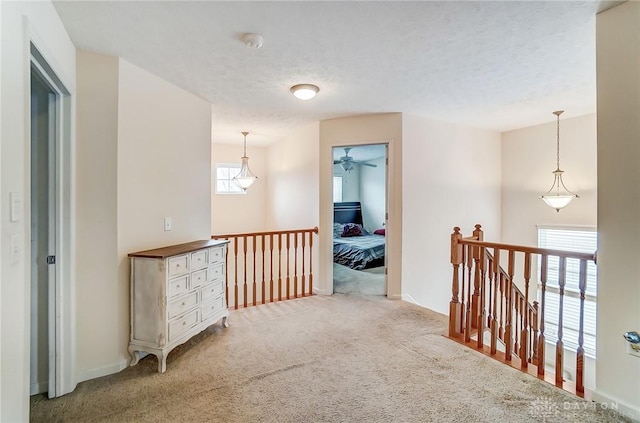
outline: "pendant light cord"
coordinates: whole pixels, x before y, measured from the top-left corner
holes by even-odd
[[[557,170],[560,170],[559,162],[560,158],[559,137],[559,120],[560,116],[558,113],[557,118]]]
[[[243,157],[244,157],[248,156],[246,154],[246,136],[250,133],[248,132],[242,132],[242,133],[244,136],[244,144]]]

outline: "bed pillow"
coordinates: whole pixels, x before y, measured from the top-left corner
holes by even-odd
[[[346,223],[343,227],[342,235],[340,236],[345,237],[363,236],[363,229],[362,225],[354,223]]]
[[[333,226],[333,236],[334,238],[338,238],[342,236],[343,228],[344,225],[341,223],[334,223]]]
[[[385,236],[385,230],[383,227],[382,229],[378,229],[374,231],[374,234],[381,235]]]

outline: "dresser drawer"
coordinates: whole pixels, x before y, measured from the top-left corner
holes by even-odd
[[[218,297],[224,293],[224,280],[218,280],[213,283],[201,288],[201,297],[203,303],[208,300],[212,298]]]
[[[193,289],[207,283],[207,277],[208,269],[202,269],[191,274],[191,288]]]
[[[206,267],[208,264],[207,256],[208,258],[208,250],[200,250],[195,252],[191,253],[191,270],[195,270]]]
[[[189,271],[189,262],[188,255],[184,255],[172,257],[168,259],[168,274],[170,278],[188,273]]]
[[[210,248],[209,251],[209,263],[211,264],[225,261],[225,256],[226,248],[224,247],[216,247],[214,248]]]
[[[189,275],[170,280],[168,283],[168,294],[167,292],[168,297],[175,297],[175,296],[187,293],[189,290],[188,282],[189,280]]]
[[[169,321],[169,333],[168,337],[170,342],[180,337],[180,336],[199,323],[199,310],[197,309],[179,318]]]
[[[186,296],[170,302],[168,306],[168,317],[172,318],[181,314],[195,307],[198,303],[198,294],[196,290]]]
[[[223,263],[219,263],[209,267],[208,269],[208,273],[207,277],[208,281],[212,281],[217,279],[221,279],[224,277],[225,273],[225,264]]]
[[[224,296],[221,296],[215,299],[202,304],[202,320],[206,320],[209,317],[220,311],[222,311],[226,309],[224,300]]]

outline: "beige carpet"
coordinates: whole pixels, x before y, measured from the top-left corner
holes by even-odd
[[[341,264],[333,263],[333,272],[334,292],[344,294],[379,295],[386,295],[386,284],[384,272],[384,267],[373,268],[360,271],[352,269]]]
[[[51,401],[38,396],[32,398],[32,422],[491,422],[609,422],[628,421],[619,415],[584,401],[455,343],[442,336],[446,322],[445,317],[410,304],[381,297],[335,295],[330,297],[314,297],[266,305],[232,312],[228,330],[215,325],[169,355],[167,373],[158,375],[155,357],[147,357],[137,365],[117,374],[79,384],[74,393]]]

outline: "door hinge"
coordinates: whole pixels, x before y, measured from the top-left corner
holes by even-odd
[[[56,259],[55,255],[48,255],[46,259],[47,264],[54,264],[56,263]]]

